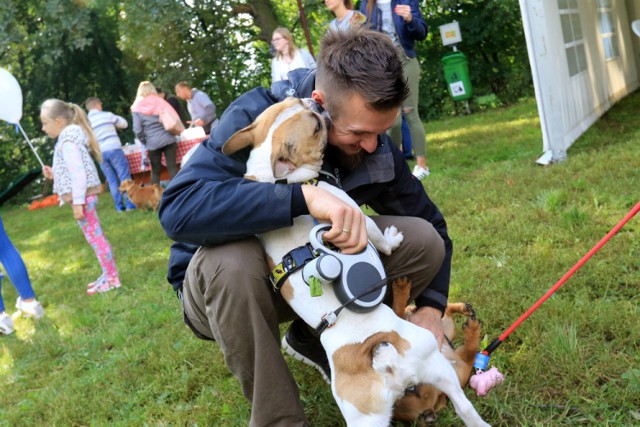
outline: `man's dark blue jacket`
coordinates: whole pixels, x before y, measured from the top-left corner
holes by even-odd
[[[172,180],[163,195],[159,212],[160,221],[168,236],[176,242],[172,247],[167,278],[177,292],[181,288],[188,263],[199,246],[214,246],[276,229],[291,226],[294,217],[308,213],[300,185],[261,183],[244,179],[249,148],[230,156],[223,155],[220,149],[230,136],[251,123],[266,108],[288,96],[310,97],[315,85],[315,72],[301,69],[290,73],[289,80],[275,83],[269,91],[263,88],[256,88],[237,98],[225,111],[215,132],[199,146],[187,164]],[[431,223],[445,241],[446,254],[442,267],[425,292],[416,299],[417,306],[431,306],[444,310],[447,301],[451,266],[452,245],[443,216],[427,195],[421,183],[411,173],[401,152],[385,134],[378,137],[378,147],[374,153],[366,154],[361,165],[349,172],[325,161],[321,178],[341,187],[360,205],[367,204],[379,214],[422,217]]]

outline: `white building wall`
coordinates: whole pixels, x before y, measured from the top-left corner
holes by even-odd
[[[584,42],[587,64],[587,69],[570,77],[557,0],[520,0],[523,21],[543,134],[543,149],[547,155],[547,160],[559,161],[564,159],[571,144],[617,101],[638,87],[638,56],[634,44],[625,0],[612,0],[615,27],[619,42],[619,57],[606,61],[600,33],[600,25],[596,0],[578,0],[579,18]]]

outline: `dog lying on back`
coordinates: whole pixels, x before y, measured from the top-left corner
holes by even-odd
[[[450,397],[458,414],[468,426],[487,426],[464,395],[452,366],[438,350],[437,342],[431,332],[396,316],[389,306],[381,304],[365,314],[343,309],[335,324],[321,333],[320,340],[328,356],[331,372],[331,387],[334,398],[349,427],[381,427],[390,425],[394,401],[403,396],[406,390],[420,383],[434,384]],[[237,132],[223,145],[222,152],[229,155],[246,147],[252,147],[247,163],[246,178],[272,183],[280,179],[286,179],[288,183],[303,182],[316,177],[321,167],[326,138],[326,127],[322,116],[307,109],[302,101],[294,98],[288,98],[264,111],[251,125]],[[322,296],[313,297],[299,270],[288,276],[280,291],[283,297],[297,314],[314,329],[325,315],[341,305],[332,286],[323,286]],[[292,226],[266,233],[261,237],[272,268],[290,251],[309,242],[309,233],[316,223],[310,215],[295,217]],[[402,235],[392,227],[382,233],[371,219],[367,218],[367,230],[370,240],[381,253],[390,254],[402,242]],[[356,207],[358,206],[344,191],[320,180],[317,185]]]
[[[456,371],[461,387],[466,385],[473,371],[473,366],[480,342],[480,323],[471,305],[464,303],[449,303],[441,322],[444,334],[448,338],[443,345],[441,351]],[[404,396],[395,402],[393,414],[394,419],[407,422],[415,422],[415,427],[424,427],[436,421],[436,413],[446,406],[446,395],[429,384],[417,384],[416,386],[406,390]],[[413,314],[415,307],[407,306],[411,286],[409,281],[405,279],[396,279],[393,284],[393,309],[397,316],[406,319]],[[463,334],[463,344],[454,350],[451,343],[456,335],[456,326],[453,316],[462,314],[468,318],[462,326]]]
[[[139,209],[146,209],[157,210],[159,204],[164,190],[159,184],[153,184],[149,186],[141,186],[130,179],[122,181],[118,189],[120,192],[124,192],[132,203]]]

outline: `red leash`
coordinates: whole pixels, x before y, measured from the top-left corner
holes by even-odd
[[[485,348],[482,352],[478,353],[473,367],[481,371],[487,368],[489,360],[489,355],[523,322],[541,305],[554,293],[580,268],[629,221],[632,218],[640,211],[640,202],[638,202],[624,218],[579,261],[547,292],[530,308],[519,318],[501,335]]]
[[[498,339],[502,342],[543,303],[555,292],[580,268],[605,244],[632,218],[640,211],[640,202],[638,202],[632,210],[601,240],[581,259],[541,298],[526,312],[507,329]]]

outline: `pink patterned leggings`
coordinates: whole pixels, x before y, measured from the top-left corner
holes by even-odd
[[[87,241],[94,250],[103,271],[103,276],[108,279],[119,279],[119,275],[110,244],[105,236],[101,227],[96,208],[98,201],[98,195],[91,195],[86,197],[85,213],[85,219],[77,221],[82,230]]]

